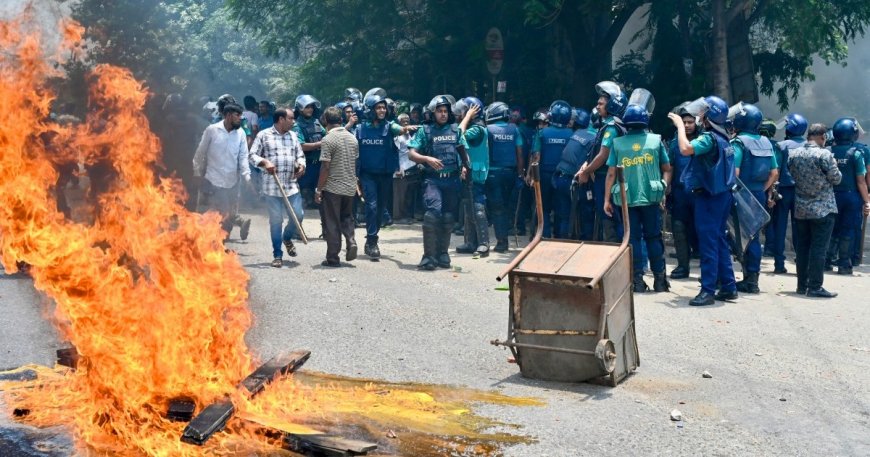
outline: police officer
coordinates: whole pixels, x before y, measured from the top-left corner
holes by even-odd
[[[671,279],[684,279],[689,277],[691,252],[696,238],[694,223],[694,194],[682,181],[682,176],[691,161],[691,156],[686,156],[680,153],[678,138],[674,138],[670,143],[668,149],[670,162],[672,166],[672,178],[668,201],[671,219],[671,223],[677,260],[677,267],[672,270],[670,275]],[[692,141],[698,137],[700,132],[696,117],[686,110],[684,105],[676,109],[676,114],[681,118],[688,141]]]
[[[455,125],[452,110],[453,98],[446,95],[438,95],[432,99],[428,107],[432,115],[433,122],[417,130],[415,137],[408,143],[410,160],[424,165],[424,173],[423,186],[425,211],[423,225],[424,252],[418,268],[431,271],[438,267],[443,268],[450,268],[450,258],[448,252],[452,227],[456,217],[461,187],[460,178],[461,168],[468,168],[468,158],[460,142],[459,128]]]
[[[791,113],[786,116],[785,135],[785,140],[778,143],[779,156],[777,157],[780,168],[779,182],[777,190],[780,197],[773,210],[772,223],[773,227],[772,252],[774,259],[774,273],[781,274],[787,273],[784,263],[785,259],[784,251],[787,227],[790,221],[794,228],[794,216],[795,182],[787,167],[789,153],[793,150],[802,147],[806,144],[804,136],[808,128],[808,122],[801,114]],[[793,229],[792,234],[793,244],[796,237]]]
[[[768,190],[767,211],[770,217],[770,221],[763,229],[764,238],[763,249],[763,257],[774,257],[773,253],[774,237],[774,227],[776,219],[776,214],[775,210],[777,201],[780,197],[778,193],[779,180]],[[777,127],[775,122],[771,119],[765,118],[759,127],[759,134],[771,141],[778,164],[784,164],[781,160],[782,154],[778,144],[774,139],[777,132]],[[787,167],[781,166],[780,165],[780,172]]]
[[[296,123],[294,127],[306,158],[306,173],[298,182],[301,191],[308,207],[316,207],[314,200],[314,194],[320,170],[319,160],[320,156],[321,140],[326,133],[319,120],[321,105],[320,101],[308,94],[301,94],[295,100],[294,112]]]
[[[487,220],[485,186],[490,166],[489,135],[483,120],[483,103],[475,97],[467,97],[458,101],[453,108],[454,115],[462,120],[459,126],[461,141],[468,155],[471,169],[471,176],[465,176],[463,205],[465,225],[464,232],[464,243],[456,248],[456,253],[471,253],[480,257],[487,257],[489,253],[489,224]]]
[[[604,211],[609,216],[613,215],[612,195],[616,195],[615,200],[617,204],[621,204],[619,186],[614,186],[617,165],[624,167],[624,178],[626,182],[626,194],[630,225],[630,236],[633,258],[633,288],[636,293],[647,292],[649,288],[643,279],[645,259],[642,247],[641,237],[645,241],[649,260],[654,277],[654,292],[667,292],[669,288],[665,270],[664,249],[661,230],[662,225],[660,207],[665,198],[665,193],[671,170],[668,157],[660,136],[646,131],[649,121],[649,115],[645,107],[632,104],[627,107],[622,118],[624,124],[628,129],[625,135],[615,139],[607,161],[608,171],[604,187],[609,191],[605,194]]]
[[[841,118],[835,122],[832,129],[834,140],[832,152],[842,175],[841,182],[833,187],[837,206],[837,217],[834,227],[828,261],[837,263],[837,274],[852,275],[852,242],[855,237],[860,235],[862,213],[867,214],[870,203],[866,179],[866,159],[863,155],[860,146],[855,144],[858,138],[858,129],[856,121],[852,118]]]
[[[598,132],[593,150],[597,151],[593,159],[582,166],[575,177],[582,185],[593,179],[593,192],[595,200],[598,231],[594,236],[598,239],[609,242],[619,242],[619,234],[615,219],[604,213],[603,206],[605,190],[604,186],[607,170],[604,166],[612,146],[613,140],[625,133],[625,129],[622,125],[620,118],[626,109],[628,100],[626,94],[617,83],[610,81],[603,81],[594,86],[599,96],[596,108],[601,119],[602,125]]]
[[[509,215],[513,215],[517,201],[513,194],[524,187],[523,178],[525,167],[523,152],[524,141],[520,130],[516,124],[506,122],[510,119],[511,113],[510,108],[504,102],[495,102],[487,107],[485,111],[485,121],[487,125],[490,155],[490,163],[489,174],[485,184],[486,198],[497,241],[494,250],[498,252],[508,252],[508,236],[510,228]]]
[[[575,130],[562,151],[561,158],[552,180],[556,201],[555,212],[560,215],[558,232],[566,238],[585,240],[591,240],[593,235],[595,206],[591,185],[575,185],[573,178],[583,163],[590,159],[596,135],[588,130],[590,119],[589,113],[581,109],[575,109]]]
[[[398,168],[398,152],[393,138],[415,129],[411,127],[405,128],[388,120],[388,104],[385,91],[374,88],[367,93],[364,102],[366,119],[355,132],[359,145],[359,179],[365,204],[366,238],[364,252],[372,261],[380,258],[380,252],[378,244],[379,232],[386,209],[391,202],[393,184],[392,179],[394,173]]]
[[[754,105],[741,103],[736,106],[736,112],[733,118],[733,126],[737,135],[731,142],[734,152],[734,162],[736,174],[760,204],[767,206],[768,200],[767,190],[776,182],[779,175],[777,159],[773,145],[770,140],[757,133],[763,119],[763,113]],[[751,293],[759,293],[758,280],[762,253],[759,233],[749,242],[743,257],[743,280],[737,283],[737,291]]]
[[[695,225],[698,236],[701,261],[701,292],[688,303],[693,306],[713,305],[716,300],[732,300],[738,297],[726,233],[727,219],[732,203],[731,188],[735,185],[734,154],[724,127],[728,113],[728,106],[720,97],[710,96],[691,103],[685,108],[689,113],[700,117],[705,131],[692,141],[688,139],[682,118],[673,112],[668,115],[676,127],[680,154],[692,157],[681,178],[687,189],[695,194]],[[717,282],[721,288],[716,292]]]
[[[544,218],[543,227],[543,237],[567,238],[568,233],[562,233],[558,230],[562,223],[561,218],[568,218],[570,214],[559,214],[554,212],[556,201],[552,180],[562,156],[562,152],[573,132],[567,125],[572,117],[572,108],[566,101],[558,100],[552,103],[548,112],[549,126],[540,130],[534,141],[532,149],[532,162],[539,162],[543,211]],[[556,230],[552,230],[555,224]],[[553,219],[551,223],[551,212]]]

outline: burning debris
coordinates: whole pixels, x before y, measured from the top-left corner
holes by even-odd
[[[445,455],[467,445],[496,449],[500,443],[528,442],[526,438],[483,430],[504,425],[472,414],[469,402],[534,405],[535,401],[446,388],[352,381],[292,373],[308,359],[307,352],[278,357],[254,370],[255,360],[243,338],[253,322],[247,303],[248,275],[235,256],[224,249],[218,216],[185,211],[182,187],[175,178],[156,178],[155,171],[160,165],[160,145],[142,111],[149,92],[126,69],[100,64],[90,72],[89,115],[79,123],[61,124],[49,120],[53,96],[48,80],[59,76],[60,61],[45,61],[39,39],[24,19],[0,23],[0,98],[17,109],[0,111],[0,259],[7,273],[15,273],[19,265],[27,265],[35,287],[52,299],[60,333],[73,346],[59,350],[57,368],[29,367],[33,375],[0,379],[0,392],[9,412],[17,421],[37,427],[68,426],[79,453],[163,455],[268,454],[277,446],[326,455],[361,455],[373,449],[374,443],[340,438],[344,433],[322,433],[308,425],[333,432],[357,423],[361,433],[352,438],[383,438],[385,430],[396,430],[396,439],[378,442],[389,452],[417,455]],[[60,174],[57,167],[32,165],[61,163],[106,170],[98,194],[85,202],[89,211],[60,211],[55,190]],[[57,55],[69,55],[81,42],[82,28],[67,22],[59,27],[67,39]]]

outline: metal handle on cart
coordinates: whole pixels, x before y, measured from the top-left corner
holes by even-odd
[[[598,342],[594,351],[581,350],[531,344],[510,342],[498,340],[493,340],[489,343],[495,346],[503,346],[513,348],[524,348],[583,355],[596,357],[599,361],[603,370],[608,373],[612,373],[614,371],[617,356],[613,342],[607,339],[601,339]]]
[[[529,165],[529,174],[532,181],[535,194],[537,225],[535,235],[531,242],[513,259],[497,277],[497,281],[500,281],[508,275],[510,271],[514,269],[534,248],[542,240],[543,228],[543,218],[542,197],[540,183],[539,163],[535,162]]]
[[[630,230],[628,212],[627,196],[624,175],[624,169],[621,165],[616,168],[616,176],[620,186],[621,204],[624,234],[619,248],[614,252],[611,255],[605,263],[603,269],[602,267],[585,287],[592,289],[598,284],[612,264],[613,261],[623,254],[628,247],[630,236]],[[605,191],[609,191],[607,188]]]

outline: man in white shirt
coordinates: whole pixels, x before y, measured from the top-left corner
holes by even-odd
[[[242,108],[233,102],[224,106],[222,120],[206,128],[193,159],[194,176],[200,183],[200,189],[206,189],[214,194],[210,200],[212,206],[222,217],[221,227],[229,234],[232,228],[235,203],[238,193],[238,186],[243,179],[245,183],[250,183],[250,169],[248,163],[248,150],[245,135],[240,129]]]

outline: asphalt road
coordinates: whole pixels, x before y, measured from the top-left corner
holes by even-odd
[[[247,341],[264,358],[292,348],[308,348],[314,353],[304,368],[343,375],[496,389],[508,395],[539,397],[546,407],[479,406],[479,413],[523,427],[520,432],[537,438],[537,444],[506,448],[506,456],[635,455],[870,455],[870,320],[868,267],[857,268],[855,277],[827,276],[825,286],[841,295],[834,300],[811,299],[794,295],[795,275],[771,275],[772,263],[765,258],[761,279],[762,295],[744,295],[736,302],[701,308],[688,307],[687,302],[698,290],[696,264],[692,279],[672,282],[672,293],[636,295],[637,336],[642,367],[615,389],[598,385],[539,382],[521,377],[507,350],[489,345],[488,340],[506,337],[508,292],[496,290],[495,277],[518,250],[481,259],[453,255],[454,262],[461,270],[415,271],[422,249],[419,225],[390,227],[381,232],[381,262],[371,262],[363,255],[339,269],[321,267],[325,242],[297,243],[298,257],[286,260],[283,269],[272,268],[265,210],[255,214],[250,238],[246,242],[230,241],[251,276],[251,307],[256,318]],[[32,363],[51,364],[59,342],[41,310],[43,301],[25,277],[0,275],[0,368]],[[303,224],[313,238],[321,232],[313,210]],[[681,427],[669,419],[671,410],[680,409],[684,418]],[[364,229],[357,229],[357,240],[362,248]],[[713,375],[709,380],[701,377],[705,369]]]

